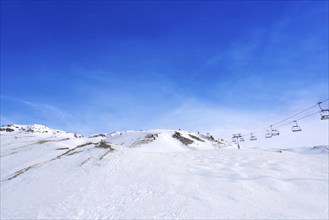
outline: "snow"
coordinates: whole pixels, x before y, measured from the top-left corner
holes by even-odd
[[[54,135],[52,128],[48,133],[29,133],[21,131],[1,132],[1,219],[125,219],[174,219],[178,218],[189,219],[309,219],[328,219],[329,196],[328,185],[328,146],[277,149],[263,148],[249,148],[245,146],[240,149],[227,143],[219,145],[201,135],[180,130],[181,135],[195,141],[189,146],[172,137],[175,131],[167,130],[132,131],[111,133],[104,137],[86,138],[88,137],[76,138],[70,133],[65,132]],[[82,146],[86,143],[95,143],[105,139],[115,150],[97,148],[92,144]],[[10,179],[14,173],[35,164],[39,164]],[[53,159],[69,150],[72,154]],[[189,134],[199,137],[203,142],[191,138]]]

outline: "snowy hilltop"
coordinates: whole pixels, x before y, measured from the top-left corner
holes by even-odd
[[[271,218],[280,219],[288,218],[303,219],[328,219],[328,146],[311,146],[307,148],[286,148],[278,149],[245,147],[241,149],[220,138],[197,132],[174,130],[125,131],[97,134],[86,137],[78,134],[53,129],[40,125],[19,125],[11,124],[0,127],[1,142],[1,219],[71,219],[75,218],[82,219],[151,219],[189,219],[193,218],[202,219],[253,219],[258,218],[267,219]]]

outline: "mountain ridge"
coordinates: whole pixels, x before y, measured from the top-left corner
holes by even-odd
[[[188,219],[192,218],[203,219],[244,219],[251,217],[266,219],[274,218],[315,219],[325,219],[328,215],[327,209],[328,205],[328,149],[324,146],[302,149],[291,148],[281,149],[238,148],[217,138],[195,132],[159,129],[140,131],[123,131],[100,134],[84,137],[68,132],[51,129],[41,125],[11,125],[1,127],[0,135],[1,183],[1,219],[148,219]]]

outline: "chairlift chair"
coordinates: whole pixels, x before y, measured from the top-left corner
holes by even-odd
[[[265,133],[265,138],[272,138],[272,134],[271,131],[270,133],[268,129],[266,135]]]
[[[240,142],[244,142],[244,138],[242,137],[240,137]]]
[[[252,132],[251,134],[250,141],[256,141],[257,139],[257,137],[255,136],[253,136]]]
[[[321,107],[321,103],[323,102],[319,102],[318,104],[320,109],[320,112],[319,112],[321,116],[321,120],[325,120],[329,119],[329,109],[324,109]]]
[[[321,116],[321,120],[325,120],[329,119],[329,110],[323,110],[320,112]],[[328,113],[325,113],[326,112]]]
[[[296,119],[295,122],[294,120],[295,124],[296,125],[292,126],[292,132],[298,132],[303,130],[299,127],[301,126],[298,126]]]
[[[271,126],[271,132],[272,136],[278,136],[280,134],[278,130],[272,128],[272,124]]]

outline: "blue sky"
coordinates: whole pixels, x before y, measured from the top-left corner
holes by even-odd
[[[85,134],[118,130],[160,128],[221,131],[220,126],[230,132],[245,123],[263,127],[264,123],[295,110],[300,110],[328,97],[328,1],[322,1],[49,1],[1,1],[1,124],[10,123],[26,124],[37,123],[60,129],[80,132]],[[245,117],[253,121],[245,121]]]

